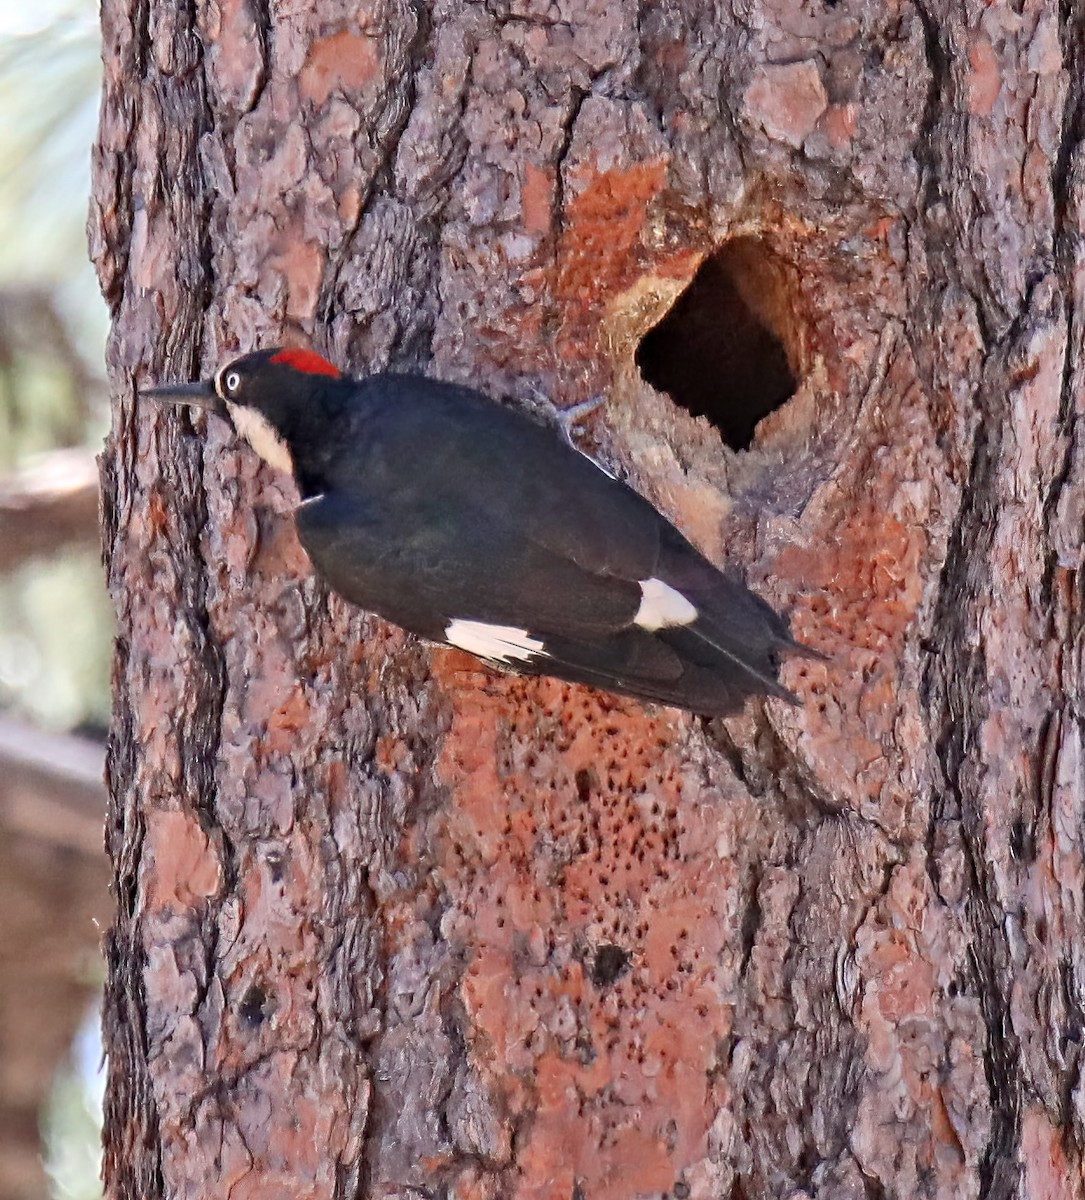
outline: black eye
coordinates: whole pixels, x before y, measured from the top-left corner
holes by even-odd
[[[241,377],[239,372],[235,371],[229,371],[224,377],[223,384],[224,391],[229,394],[235,394],[239,389],[241,385]]]

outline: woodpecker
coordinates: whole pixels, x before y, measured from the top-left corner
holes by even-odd
[[[721,572],[642,496],[571,445],[558,432],[465,386],[410,375],[380,374],[354,379],[311,350],[273,348],[237,357],[204,382],[145,389],[141,396],[201,408],[226,419],[268,464],[294,475],[302,499],[294,512],[298,536],[319,575],[343,598],[424,638],[465,650],[492,667],[523,674],[549,676],[709,716],[735,713],[751,695],[796,699],[777,679],[782,653],[814,653],[791,637],[786,621],[731,572]]]

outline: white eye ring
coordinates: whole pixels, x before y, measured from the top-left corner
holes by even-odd
[[[236,393],[241,385],[241,377],[238,371],[231,371],[224,376],[223,383],[224,392],[231,394]]]

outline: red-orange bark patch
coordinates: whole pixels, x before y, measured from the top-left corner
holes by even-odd
[[[660,263],[644,244],[643,236],[650,204],[666,185],[667,163],[661,159],[592,175],[583,190],[571,200],[564,214],[564,227],[551,277],[553,296],[561,312],[558,340],[561,358],[575,357],[594,361],[598,354],[599,323],[608,300],[624,291],[650,267],[655,274],[668,273],[667,262]],[[689,272],[693,256],[685,250],[670,263],[676,276]]]
[[[636,252],[645,224],[648,205],[662,190],[666,181],[666,162],[656,161],[637,164],[625,170],[615,169],[594,175],[584,189],[569,204],[566,215],[566,225],[559,248],[555,292],[557,297],[582,303],[590,303],[623,290],[637,277],[640,260]]]
[[[743,98],[745,116],[752,122],[761,126],[769,137],[798,148],[813,130],[827,106],[827,97],[816,62],[807,60],[800,62],[764,65],[759,67]]]
[[[1063,1132],[1040,1106],[1032,1106],[1022,1115],[1021,1152],[1025,1176],[1024,1193],[1032,1200],[1080,1200],[1085,1193],[1079,1163],[1072,1166],[1066,1155]]]
[[[969,50],[968,105],[970,113],[975,116],[986,117],[992,113],[1002,88],[1002,76],[998,57],[990,40],[985,34],[980,33],[975,38]]]
[[[310,712],[310,705],[303,688],[299,686],[294,688],[288,698],[275,709],[268,720],[266,748],[269,752],[289,753],[296,744],[298,731],[304,729],[308,723]]]
[[[270,260],[271,266],[281,273],[287,286],[286,314],[296,320],[301,321],[311,317],[315,311],[323,272],[325,252],[318,243],[306,237],[301,221],[295,221],[289,229],[283,231],[277,240],[274,256]]]
[[[147,826],[144,859],[145,866],[144,879],[149,890],[147,905],[150,910],[168,907],[190,907],[217,893],[221,884],[221,864],[218,854],[195,816],[181,811],[166,811],[149,809],[146,818]]]
[[[381,69],[381,60],[373,39],[347,31],[343,31],[314,43],[299,76],[298,84],[301,98],[322,106],[333,91],[349,92],[358,90],[379,77]]]
[[[730,1030],[731,1014],[714,977],[723,947],[733,933],[725,924],[732,870],[717,854],[718,827],[710,803],[697,803],[676,738],[682,717],[551,680],[496,679],[486,689],[464,689],[449,675],[454,656],[437,654],[433,672],[452,697],[455,713],[436,769],[450,796],[438,850],[447,898],[453,907],[445,927],[469,963],[461,988],[472,1060],[485,1086],[502,1097],[510,1113],[532,1113],[511,1196],[523,1198],[569,1195],[578,1180],[584,1195],[611,1200],[670,1189],[685,1168],[706,1154],[707,1130],[716,1110],[707,1085],[719,1042]],[[617,979],[593,975],[599,948],[613,945],[629,956]]]
[[[551,223],[554,180],[552,172],[529,162],[525,164],[521,192],[524,226],[530,234],[544,234],[549,231]]]

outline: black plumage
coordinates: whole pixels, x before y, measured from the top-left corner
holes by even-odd
[[[207,383],[146,393],[224,411],[268,461],[292,466],[303,499],[295,515],[299,536],[317,571],[346,599],[430,640],[457,645],[502,668],[547,675],[705,714],[734,713],[748,696],[762,694],[794,699],[777,680],[781,653],[804,649],[791,638],[785,621],[731,572],[720,572],[641,496],[569,445],[558,433],[465,387],[413,376],[377,375],[354,381],[309,351],[268,350],[237,359]]]

